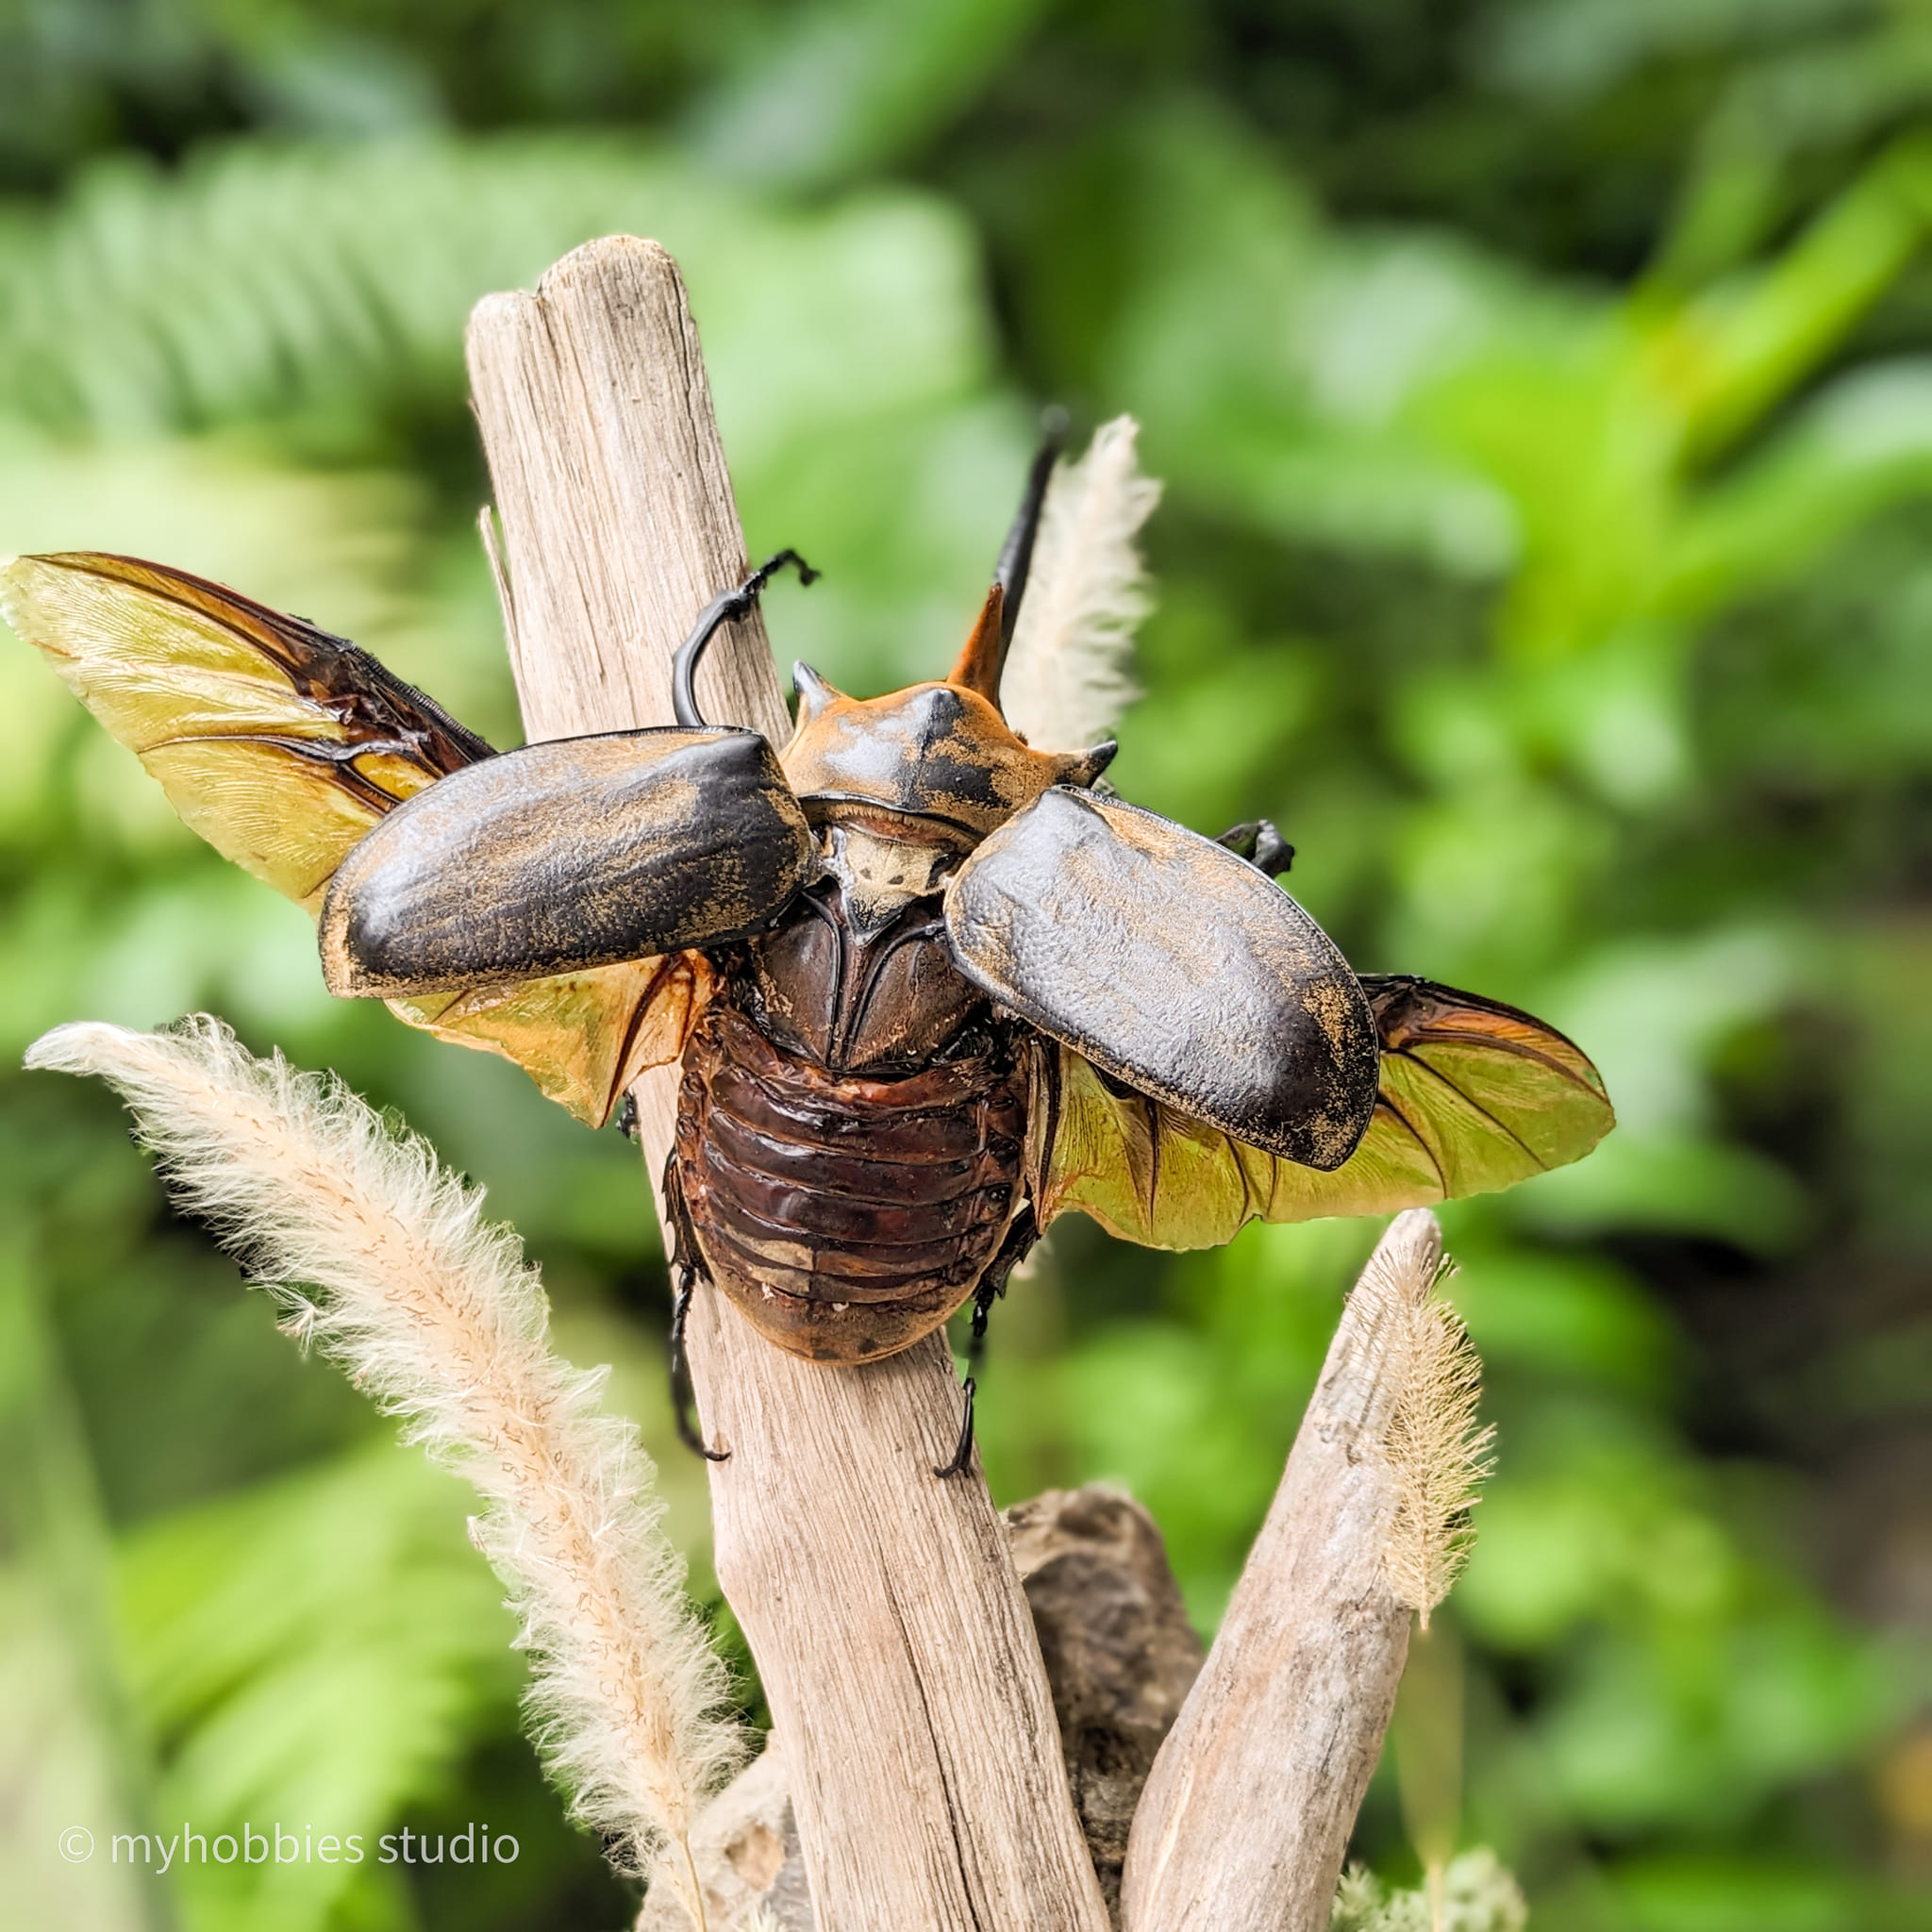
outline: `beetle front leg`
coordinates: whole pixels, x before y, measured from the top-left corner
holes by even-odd
[[[1285,841],[1272,821],[1262,819],[1236,824],[1214,841],[1271,876],[1279,876],[1290,872],[1296,849]]]
[[[686,1348],[686,1328],[695,1287],[701,1276],[707,1280],[684,1198],[675,1148],[666,1160],[661,1190],[672,1243],[670,1265],[675,1291],[670,1334],[670,1377],[673,1415],[679,1438],[685,1445],[710,1462],[726,1460],[729,1453],[708,1449],[692,1419],[694,1397]]]

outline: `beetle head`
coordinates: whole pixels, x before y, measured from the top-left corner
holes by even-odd
[[[794,669],[799,697],[796,729],[780,760],[789,782],[814,817],[839,817],[873,811],[936,823],[947,832],[974,843],[1055,785],[1091,786],[1117,748],[1110,741],[1075,754],[1035,751],[1008,727],[994,704],[977,691],[956,681],[922,683],[873,700],[857,700],[837,691],[807,665]]]
[[[1050,424],[995,569],[994,583],[946,681],[919,684],[877,699],[859,701],[838,692],[807,665],[795,666],[798,709],[793,738],[780,758],[793,791],[823,818],[881,811],[921,821],[974,843],[1056,785],[1088,788],[1099,776],[1118,748],[1110,741],[1075,753],[1037,752],[1008,725],[998,707],[999,684],[1027,577],[1048,485],[1066,427],[1063,417]]]

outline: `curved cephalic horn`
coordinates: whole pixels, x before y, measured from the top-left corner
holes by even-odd
[[[1042,441],[1033,460],[1022,502],[1001,549],[988,599],[946,682],[976,692],[997,707],[999,685],[1007,653],[1011,642],[1028,576],[1048,486],[1066,437],[1067,420],[1063,411],[1053,410],[1045,417]]]
[[[1003,618],[1004,590],[997,581],[991,587],[974,627],[945,681],[956,687],[973,691],[997,707],[999,681],[1006,653]]]

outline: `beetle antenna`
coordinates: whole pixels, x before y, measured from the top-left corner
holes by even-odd
[[[733,590],[721,593],[702,610],[692,630],[675,653],[673,662],[673,700],[675,724],[686,729],[708,728],[697,707],[693,683],[697,663],[717,630],[724,624],[744,617],[756,605],[768,580],[787,564],[796,567],[801,584],[809,585],[821,575],[794,550],[787,547],[770,558]]]
[[[992,581],[1002,590],[1001,647],[1010,645],[1029,573],[1045,497],[1054,466],[1065,444],[1070,421],[1065,410],[1056,407],[1044,411],[1041,419],[1042,440],[1032,464],[1024,495],[1000,552]]]

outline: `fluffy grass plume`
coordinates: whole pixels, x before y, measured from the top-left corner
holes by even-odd
[[[1124,415],[1100,427],[1082,459],[1057,467],[1049,486],[1027,588],[1001,686],[1001,706],[1009,723],[1041,750],[1079,750],[1103,739],[1138,691],[1129,675],[1134,633],[1150,604],[1137,542],[1138,533],[1159,499],[1161,485],[1140,473],[1136,454],[1137,424]]]
[[[1396,1397],[1386,1438],[1386,1452],[1397,1484],[1396,1512],[1385,1558],[1385,1573],[1397,1594],[1417,1611],[1424,1630],[1465,1561],[1473,1537],[1468,1516],[1491,1468],[1494,1432],[1477,1422],[1482,1365],[1458,1316],[1438,1291],[1451,1264],[1418,1253],[1430,1263],[1396,1289],[1406,1298],[1393,1340]]]
[[[740,1731],[724,1718],[729,1681],[683,1598],[684,1563],[661,1531],[655,1469],[628,1424],[597,1412],[602,1373],[576,1373],[548,1350],[546,1299],[513,1231],[482,1219],[482,1192],[441,1168],[426,1141],[391,1127],[338,1080],[252,1058],[222,1024],[203,1016],[153,1035],[93,1023],[58,1026],[28,1051],[28,1066],[105,1077],[122,1092],[178,1208],[203,1219],[290,1314],[283,1326],[333,1359],[437,1459],[470,1480],[489,1505],[472,1536],[506,1584],[534,1661],[528,1707],[538,1745],[583,1821],[605,1834],[616,1863],[642,1874],[660,1854],[697,1926],[706,1924],[689,1841],[699,1804],[741,1760]]]

